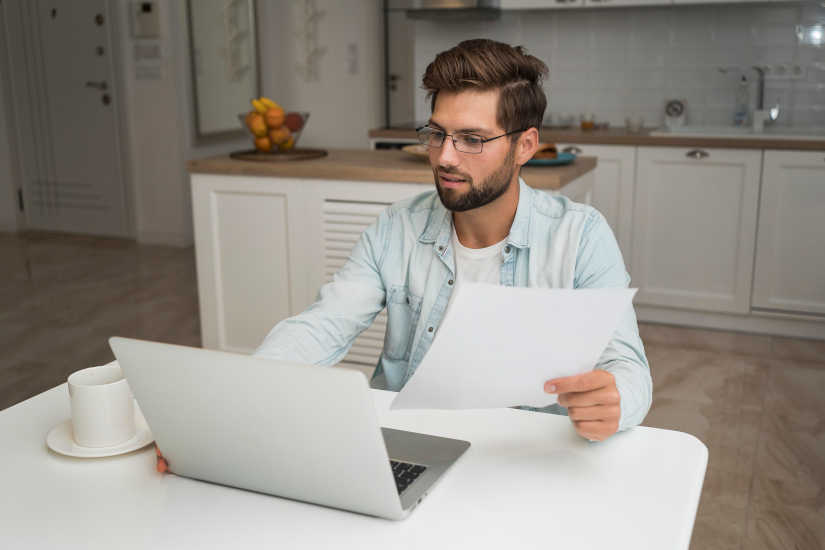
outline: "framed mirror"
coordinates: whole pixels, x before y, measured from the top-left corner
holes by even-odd
[[[260,88],[255,6],[253,0],[188,0],[187,7],[189,26],[196,136],[202,138],[245,133],[237,115],[250,110],[250,99],[259,97]]]

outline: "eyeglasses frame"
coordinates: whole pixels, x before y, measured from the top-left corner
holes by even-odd
[[[525,128],[508,132],[494,137],[486,138],[480,135],[469,132],[459,132],[457,133],[478,136],[480,139],[482,149],[475,153],[466,151],[459,150],[456,146],[456,142],[454,137],[455,133],[450,134],[436,128],[433,128],[427,125],[424,125],[415,129],[417,134],[422,130],[426,128],[437,131],[440,131],[444,133],[444,137],[440,145],[436,146],[431,146],[428,144],[421,143],[429,148],[438,148],[443,147],[444,142],[448,136],[452,140],[454,148],[459,152],[467,154],[481,154],[483,151],[483,145],[488,142],[510,135],[523,132],[530,128]]]

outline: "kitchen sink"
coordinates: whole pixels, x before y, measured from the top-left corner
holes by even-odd
[[[730,138],[781,139],[825,139],[825,127],[821,126],[795,127],[781,126],[766,126],[762,132],[756,132],[750,127],[698,125],[694,126],[689,125],[674,129],[660,128],[651,132],[651,136]]]

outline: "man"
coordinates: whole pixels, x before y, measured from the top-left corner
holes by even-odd
[[[431,99],[432,115],[427,125],[418,130],[419,139],[428,146],[436,190],[392,205],[362,235],[345,266],[320,291],[318,300],[305,312],[276,324],[256,352],[257,356],[326,365],[341,361],[360,332],[386,307],[388,319],[384,348],[373,378],[373,385],[399,391],[411,377],[437,335],[456,285],[476,281],[513,286],[557,288],[627,287],[629,281],[616,240],[601,214],[593,208],[532,190],[519,177],[520,168],[537,150],[546,100],[540,83],[549,71],[544,63],[518,47],[481,39],[466,41],[438,55],[427,69],[422,81]],[[546,381],[544,392],[558,395],[558,404],[542,410],[568,414],[581,437],[601,441],[618,431],[641,423],[651,404],[651,379],[632,306],[627,312],[592,373]]]

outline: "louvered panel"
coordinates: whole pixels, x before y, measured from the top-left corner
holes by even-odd
[[[377,203],[342,201],[325,201],[322,210],[322,230],[325,282],[331,281],[334,274],[344,266],[364,230],[386,209],[389,203]],[[374,367],[382,350],[386,324],[386,312],[381,312],[376,318],[373,324],[356,339],[350,351],[342,361]]]

